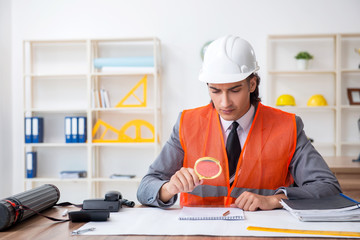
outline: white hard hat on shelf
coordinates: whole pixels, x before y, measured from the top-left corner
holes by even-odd
[[[244,80],[251,74],[259,69],[254,51],[251,45],[245,40],[239,37],[229,35],[213,41],[207,48],[204,57],[202,68],[199,75],[199,80],[208,83],[230,83]]]

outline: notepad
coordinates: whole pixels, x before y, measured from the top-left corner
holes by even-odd
[[[245,219],[243,210],[238,208],[229,208],[209,207],[183,207],[179,215],[179,220],[243,220]],[[229,212],[228,214],[224,216],[224,215],[228,210]]]

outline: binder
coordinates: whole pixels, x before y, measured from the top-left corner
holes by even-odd
[[[78,118],[76,117],[72,117],[71,120],[71,130],[72,128],[71,133],[72,143],[77,143],[78,141]]]
[[[32,120],[32,142],[35,143],[42,143],[43,141],[43,118],[39,117],[33,117]]]
[[[81,143],[85,143],[87,138],[86,123],[86,117],[78,117],[78,142]]]
[[[26,174],[27,178],[35,178],[37,174],[37,153],[35,152],[27,152],[26,155]]]
[[[65,135],[65,141],[66,143],[70,143],[72,142],[72,138],[71,131],[72,131],[71,124],[71,117],[65,117],[64,129]]]
[[[25,143],[32,143],[32,118],[30,117],[25,117]]]

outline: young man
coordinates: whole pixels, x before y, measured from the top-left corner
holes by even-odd
[[[316,198],[341,192],[338,182],[319,153],[313,147],[303,131],[303,123],[298,116],[265,106],[260,103],[258,87],[260,79],[256,72],[259,69],[253,49],[247,41],[238,37],[226,36],[216,40],[209,45],[205,53],[203,65],[199,79],[207,84],[211,100],[209,105],[202,107],[183,111],[180,115],[170,138],[155,161],[150,167],[148,172],[142,180],[138,190],[138,200],[145,205],[164,207],[173,206],[180,192],[180,204],[184,206],[197,205],[234,205],[245,210],[254,211],[258,209],[268,210],[282,207],[278,201],[282,198],[296,199],[301,198]],[[222,172],[218,178],[200,180],[193,169],[196,160],[202,157],[212,157],[220,161]]]

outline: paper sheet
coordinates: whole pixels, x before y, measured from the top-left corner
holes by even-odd
[[[164,209],[143,207],[137,208],[122,208],[119,212],[110,214],[110,219],[105,222],[89,222],[79,229],[95,227],[95,231],[88,232],[83,235],[197,235],[220,236],[293,236],[299,237],[303,236],[312,237],[329,237],[331,236],[308,235],[272,232],[253,231],[245,230],[249,226],[310,230],[343,231],[360,232],[360,222],[319,222],[315,223],[305,222],[301,222],[293,217],[290,213],[283,209],[268,211],[245,212],[245,220],[239,221],[209,220],[197,221],[183,221],[178,219],[181,209],[177,208]]]

